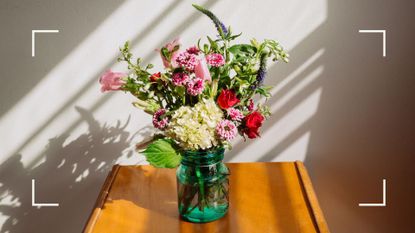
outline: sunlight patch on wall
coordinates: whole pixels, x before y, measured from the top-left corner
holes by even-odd
[[[231,161],[252,161],[253,156],[256,160],[260,160],[269,153],[273,153],[272,161],[281,161],[278,157],[279,155],[276,150],[280,143],[289,138],[293,138],[293,140],[287,143],[287,148],[299,138],[306,132],[297,132],[300,127],[303,127],[304,123],[311,119],[316,114],[322,90],[322,88],[313,91],[310,95],[305,98],[290,111],[286,113],[274,123],[270,123],[265,126],[266,130],[259,139],[252,141],[239,153],[234,157],[233,157]],[[302,143],[296,144],[301,146],[301,148],[288,150],[292,152],[303,151],[299,154],[289,154],[285,153],[285,158],[294,158],[303,159],[306,157],[300,155],[306,153],[308,142],[308,136],[305,144],[304,139],[303,139]],[[292,135],[297,133],[300,135]],[[283,152],[286,148],[282,148]]]
[[[292,88],[281,98],[275,101],[275,102],[271,107],[271,111],[274,112],[278,111],[280,109],[288,103],[293,97],[306,88],[323,73],[324,68],[320,65],[319,67],[312,71],[309,75],[304,78],[297,84]]]
[[[293,161],[295,160],[304,161],[306,157],[308,145],[310,137],[310,131],[309,131],[305,133],[291,144],[288,148],[281,152],[273,159],[270,161]]]
[[[325,50],[324,48],[321,48],[311,56],[302,64],[299,66],[286,77],[279,82],[271,91],[271,95],[275,95],[285,87],[296,78],[309,67],[318,59],[324,54]],[[300,87],[296,86],[298,87],[296,88],[302,88]],[[318,72],[321,73],[321,71]],[[304,84],[301,85],[304,86]]]
[[[302,41],[325,21],[327,17],[327,0],[293,0],[289,1],[279,0],[265,0],[260,2],[247,0],[235,5],[233,1],[226,1],[226,6],[218,5],[218,9],[213,9],[220,15],[227,16],[225,22],[232,22],[232,30],[238,33],[243,31],[240,41],[245,43],[253,36],[260,40],[265,38],[278,40],[286,49],[291,50]]]

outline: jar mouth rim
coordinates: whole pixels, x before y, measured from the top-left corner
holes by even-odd
[[[182,155],[181,163],[183,164],[194,165],[209,165],[217,163],[223,160],[224,154],[225,149],[223,147],[219,147],[210,150],[200,151],[184,151]]]
[[[206,150],[184,150],[182,154],[184,156],[203,156],[212,155],[223,154],[225,150],[224,147],[216,147]]]

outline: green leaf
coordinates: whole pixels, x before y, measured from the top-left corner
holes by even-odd
[[[160,168],[173,168],[177,167],[180,163],[181,159],[181,155],[176,150],[173,146],[173,141],[169,139],[158,139],[149,145],[143,152],[147,160],[152,166]]]
[[[180,45],[176,45],[171,52],[173,53],[174,52],[178,51],[180,49]]]
[[[229,36],[229,40],[233,40],[237,38],[243,34],[241,33],[240,33],[236,35]],[[229,32],[229,34],[230,34],[230,33]]]
[[[203,50],[205,54],[209,53],[209,46],[206,44],[204,44]]]
[[[169,58],[170,53],[167,48],[163,47],[161,50],[161,52],[162,56],[166,59],[170,59]]]
[[[263,96],[268,98],[269,97],[272,95],[269,93],[270,92],[266,90],[261,87],[257,89],[256,92]]]
[[[150,69],[154,68],[154,65],[152,64],[148,64],[145,69],[147,70]]]
[[[210,44],[211,49],[215,51],[216,51],[218,47],[217,43],[208,36],[207,37],[207,38]]]
[[[253,46],[248,44],[237,44],[232,46],[231,46],[228,50],[235,55],[240,55],[244,54],[248,56],[256,53],[257,49]]]

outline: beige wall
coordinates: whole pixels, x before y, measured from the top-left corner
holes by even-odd
[[[234,149],[228,152],[226,159],[230,162],[303,160],[308,168],[321,204],[332,232],[356,233],[413,232],[414,203],[411,199],[415,190],[413,160],[415,145],[415,84],[412,58],[414,37],[413,10],[415,6],[411,1],[330,1],[323,0],[267,1],[228,1],[210,0],[197,2],[210,8],[236,31],[244,31],[241,41],[254,37],[278,39],[291,53],[291,63],[270,66],[267,82],[276,86],[269,102],[274,113],[265,125],[261,139],[247,143],[236,140]],[[108,68],[124,70],[124,66],[115,63],[117,47],[127,40],[131,40],[135,52],[151,62],[159,64],[158,56],[152,50],[180,35],[186,47],[205,34],[214,34],[214,29],[208,19],[195,12],[188,1],[57,1],[13,1],[5,0],[0,2],[1,43],[0,88],[0,232],[80,232],[107,173],[114,163],[141,164],[145,160],[134,152],[134,144],[146,140],[152,134],[149,116],[131,107],[132,98],[121,93],[103,95],[99,91],[98,76]],[[31,206],[31,179],[36,179],[38,201],[60,203],[60,207],[36,209]],[[382,178],[387,180],[387,207],[362,208],[357,203],[381,201]],[[387,58],[382,58],[382,36],[374,34],[358,34],[359,29],[387,29]],[[31,58],[31,33],[32,29],[59,29],[59,34],[44,34],[36,36],[36,57]]]

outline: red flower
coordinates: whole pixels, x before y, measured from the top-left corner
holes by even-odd
[[[217,102],[221,109],[227,109],[233,106],[238,103],[239,103],[240,100],[237,98],[235,93],[233,90],[223,89],[218,97]]]
[[[161,73],[159,72],[157,73],[155,73],[150,76],[150,80],[153,82],[155,82],[161,77]]]
[[[245,127],[245,129],[243,129],[243,133],[244,133],[251,139],[255,138],[259,136],[259,128],[261,127],[264,120],[265,119],[263,115],[260,113],[256,111],[254,111],[246,116],[244,119]]]

